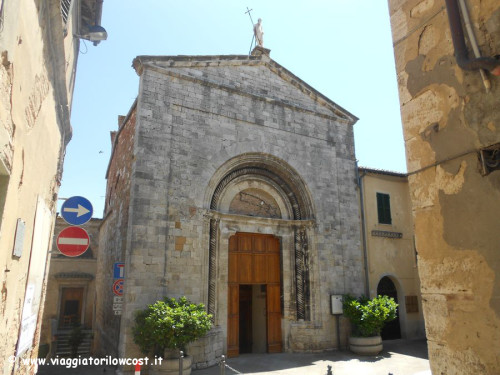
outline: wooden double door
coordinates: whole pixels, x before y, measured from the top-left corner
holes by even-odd
[[[61,297],[59,320],[59,328],[70,328],[77,324],[81,323],[81,318],[83,302],[84,288],[62,288]]]
[[[281,317],[281,304],[280,293],[281,289],[280,246],[280,240],[272,235],[265,235],[253,233],[238,233],[229,239],[229,267],[228,290],[228,357],[238,356],[242,352],[252,352],[252,340],[256,338],[260,340],[265,340],[265,351],[269,353],[282,352]],[[258,314],[264,314],[264,319],[258,319]],[[259,296],[264,299],[265,303],[259,302]],[[265,328],[255,326],[264,324]]]

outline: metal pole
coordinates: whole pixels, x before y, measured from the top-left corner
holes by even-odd
[[[252,48],[255,36],[256,35],[253,35],[250,47],[249,54],[250,56],[251,54]]]
[[[220,368],[221,366],[221,375],[225,375],[225,357],[223,354],[221,357]]]
[[[340,322],[340,315],[336,315],[337,331],[337,344],[338,346],[337,350],[341,351],[341,339]]]
[[[254,9],[249,9],[247,6],[247,12],[244,12],[249,15],[252,26],[252,31],[254,27],[255,26],[250,12]],[[255,32],[253,30],[253,35],[250,47],[249,56],[251,53],[252,47],[254,40],[255,36]]]
[[[253,27],[254,25],[254,23],[250,12],[254,9],[248,9],[248,6],[247,8],[247,12],[244,12],[249,15],[252,25]]]
[[[179,375],[182,375],[183,373],[183,361],[184,355],[183,351],[180,351],[179,364]]]

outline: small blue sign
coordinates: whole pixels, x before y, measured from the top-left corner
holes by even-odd
[[[118,263],[114,263],[114,269],[113,273],[114,275],[114,279],[123,279],[124,277],[124,263],[122,263],[116,262]]]
[[[79,196],[73,196],[75,197],[68,198],[63,204],[61,208],[61,216],[68,224],[77,226],[82,225],[89,221],[91,218],[93,213],[93,209],[92,205],[89,200],[83,197]]]

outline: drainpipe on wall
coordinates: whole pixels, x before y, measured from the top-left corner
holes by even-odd
[[[468,52],[466,47],[464,34],[462,26],[461,18],[457,0],[445,0],[451,33],[455,53],[456,61],[460,68],[467,70],[477,70],[482,69],[487,70],[492,74],[496,76],[500,76],[500,60],[496,57],[478,57],[471,59],[468,56]]]
[[[367,251],[366,238],[366,232],[365,228],[366,224],[365,222],[364,203],[364,193],[363,188],[362,179],[366,174],[360,175],[359,172],[359,168],[356,160],[356,165],[357,183],[359,191],[360,201],[361,230],[362,234],[362,243],[363,253],[365,268],[365,295],[370,298],[369,283],[369,272]]]
[[[459,0],[460,9],[462,14],[466,31],[475,57],[477,58],[481,57],[481,54],[479,48],[472,26],[470,19],[469,14],[465,0]],[[484,69],[480,69],[479,71],[481,75],[482,80],[487,93],[491,90],[491,84],[488,78],[487,79],[486,73]]]

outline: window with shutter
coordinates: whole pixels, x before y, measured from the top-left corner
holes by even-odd
[[[392,224],[391,212],[390,207],[390,198],[389,194],[379,193],[377,193],[377,200],[378,218],[378,222],[381,224]]]
[[[61,0],[61,13],[62,17],[63,25],[66,25],[67,22],[70,14],[71,8],[72,0]]]

